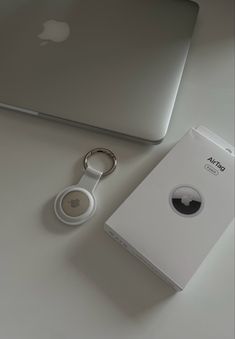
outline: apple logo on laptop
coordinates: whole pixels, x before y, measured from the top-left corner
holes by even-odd
[[[53,19],[49,20],[44,22],[43,25],[43,30],[38,36],[39,39],[43,40],[40,45],[42,46],[47,45],[49,41],[57,43],[59,43],[63,42],[68,39],[68,38],[70,34],[70,28],[67,22],[57,21]]]

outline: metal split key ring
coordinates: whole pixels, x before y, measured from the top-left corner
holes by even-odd
[[[112,161],[112,165],[111,168],[102,173],[102,177],[107,176],[113,172],[116,168],[117,164],[117,159],[114,153],[108,149],[104,148],[95,148],[87,153],[84,158],[83,163],[85,170],[87,169],[89,165],[88,162],[90,157],[97,153],[101,153],[105,154],[110,157]]]
[[[97,203],[94,194],[94,192],[101,178],[106,176],[112,173],[115,169],[117,165],[117,159],[113,152],[107,149],[103,148],[95,148],[86,154],[83,161],[84,169],[85,171],[78,184],[76,185],[70,186],[61,191],[56,197],[54,204],[54,210],[57,217],[60,221],[68,225],[79,225],[85,222],[91,218],[95,212]],[[107,170],[103,172],[95,169],[89,165],[89,161],[90,157],[97,153],[101,153],[105,154],[111,158],[112,162],[112,166]]]

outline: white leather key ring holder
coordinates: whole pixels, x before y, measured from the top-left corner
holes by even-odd
[[[56,197],[54,204],[54,210],[56,215],[59,220],[65,224],[73,226],[79,225],[85,222],[91,218],[95,212],[96,208],[96,200],[94,192],[101,178],[102,178],[112,173],[115,169],[117,165],[117,159],[113,152],[107,149],[103,148],[95,148],[86,154],[83,161],[84,169],[84,173],[77,185],[70,186],[61,191]],[[112,166],[106,171],[102,172],[93,168],[89,164],[89,158],[96,153],[103,153],[110,157],[112,161]]]

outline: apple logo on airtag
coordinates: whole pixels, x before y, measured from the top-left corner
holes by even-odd
[[[42,40],[42,41],[40,45],[43,46],[51,42],[57,43],[61,43],[67,40],[70,34],[70,28],[68,23],[66,22],[59,21],[52,19],[48,20],[43,23],[43,28],[42,32],[38,35],[38,38]]]
[[[80,216],[85,213],[88,209],[90,205],[90,202],[89,197],[85,193],[78,190],[73,190],[69,192],[63,197],[63,198],[61,203],[63,212],[67,215],[71,217],[76,217]]]
[[[198,214],[201,210],[203,204],[202,203],[202,198],[199,192],[195,189],[189,186],[182,186],[175,188],[172,192],[170,196],[170,204],[175,212],[184,216],[194,216]]]

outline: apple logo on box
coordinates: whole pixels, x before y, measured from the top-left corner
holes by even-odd
[[[68,24],[68,23],[52,19],[43,23],[43,30],[38,36],[39,39],[44,40],[41,42],[41,46],[47,45],[49,41],[57,43],[59,43],[63,42],[68,39],[68,38],[70,34],[70,28]]]

